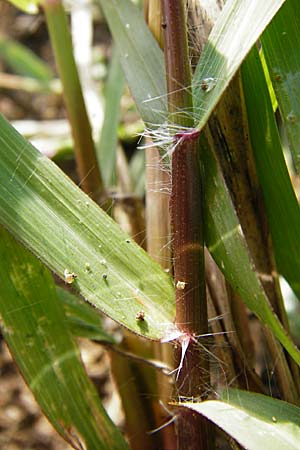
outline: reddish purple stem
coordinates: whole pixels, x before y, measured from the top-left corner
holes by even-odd
[[[197,129],[191,129],[191,130],[179,132],[175,134],[175,139],[176,141],[180,140],[183,141],[187,141],[198,138],[200,134],[200,131]]]

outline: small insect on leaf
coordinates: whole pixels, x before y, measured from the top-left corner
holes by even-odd
[[[73,272],[69,272],[68,269],[65,269],[64,274],[64,279],[67,284],[72,284],[75,280],[77,277],[77,275]]]
[[[143,311],[139,311],[136,315],[136,317],[135,317],[137,321],[144,321],[145,319],[145,312]]]
[[[201,87],[202,91],[207,92],[209,92],[215,87],[216,83],[216,79],[212,77],[206,77],[208,78],[204,78],[201,82]]]

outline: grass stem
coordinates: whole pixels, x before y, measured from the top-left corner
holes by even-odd
[[[209,383],[209,365],[208,356],[205,350],[205,342],[199,341],[199,336],[208,332],[208,326],[204,262],[203,201],[202,176],[199,163],[199,132],[190,130],[193,126],[193,108],[191,90],[191,72],[188,49],[185,2],[181,0],[162,0],[163,12],[164,45],[168,96],[169,122],[183,128],[174,138],[175,148],[172,154],[172,178],[170,210],[173,240],[174,273],[176,292],[176,325],[183,333],[183,339],[175,351],[175,360],[178,368],[176,379],[176,392],[179,399],[190,399],[198,401],[206,397]],[[190,449],[196,450],[212,448],[209,430],[210,426],[203,418],[188,411],[179,410],[176,422],[177,450]]]
[[[70,121],[74,143],[75,155],[80,183],[84,191],[88,194],[96,201],[101,204],[105,198],[104,190],[100,172],[98,165],[90,124],[88,117],[73,53],[71,38],[68,27],[67,17],[61,0],[43,0],[42,5],[45,13],[49,34],[53,49],[58,72],[63,86],[63,92],[68,116]]]

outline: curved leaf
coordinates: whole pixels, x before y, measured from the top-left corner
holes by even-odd
[[[0,289],[0,311],[2,319],[2,331],[14,358],[24,378],[49,420],[61,435],[75,448],[111,450],[128,449],[124,439],[107,415],[99,400],[95,389],[86,374],[81,363],[79,351],[65,325],[66,320],[61,302],[59,301],[51,274],[33,255],[16,242],[8,232],[0,227],[1,284]]]
[[[145,252],[129,238],[110,217],[106,214],[67,177],[63,173],[57,166],[41,154],[12,128],[4,119],[0,116],[0,156],[1,166],[0,189],[0,221],[10,231],[46,264],[63,279],[66,270],[77,275],[73,285],[83,297],[113,319],[136,333],[152,339],[159,339],[164,336],[166,328],[172,327],[175,307],[174,302],[174,291],[171,279]],[[144,311],[145,320],[137,320],[136,316],[139,311]]]
[[[206,244],[210,252],[227,280],[231,285],[233,290],[237,292],[250,310],[255,313],[260,320],[271,329],[274,334],[281,343],[298,364],[300,364],[300,353],[286,332],[272,309],[259,280],[252,265],[241,227],[230,198],[230,195],[227,189],[216,160],[204,136],[202,136],[201,144],[202,158],[205,169],[205,234]]]
[[[216,401],[206,401],[199,403],[182,403],[179,405],[187,407],[203,415],[221,428],[241,445],[249,450],[260,450],[264,448],[275,450],[296,450],[299,448],[300,436],[300,408],[290,404],[264,395],[243,391],[230,389],[223,394],[223,399]]]
[[[226,88],[242,62],[265,28],[284,2],[283,0],[235,0],[228,0],[225,5],[212,30],[197,67],[193,78],[194,98],[194,110],[197,129],[202,129]],[[210,80],[210,88],[205,90],[204,86],[205,80]]]

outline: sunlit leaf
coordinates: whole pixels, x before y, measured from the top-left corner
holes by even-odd
[[[204,49],[194,75],[193,83],[194,89],[194,111],[197,128],[202,129],[226,88],[242,62],[265,28],[284,2],[284,0],[228,0],[225,5],[212,30],[207,43]]]
[[[121,230],[118,225],[87,196],[53,163],[41,154],[15,131],[4,119],[0,116],[0,156],[1,166],[0,189],[0,222],[46,264],[52,270],[64,279],[66,274],[75,272],[74,287],[83,297],[106,314],[121,324],[137,333],[153,339],[160,339],[165,333],[166,328],[172,326],[175,309],[173,287],[170,277],[137,245]],[[139,311],[145,312],[145,320],[139,321],[135,317]]]
[[[271,449],[274,450],[296,450],[299,448],[300,436],[300,408],[296,406],[264,395],[243,391],[231,389],[223,393],[222,400],[216,400],[206,401],[199,403],[185,403],[181,404],[203,415],[222,429],[246,449],[251,450]]]
[[[37,14],[38,12],[38,5],[40,0],[7,0],[11,3],[18,8],[25,12],[29,14]]]

